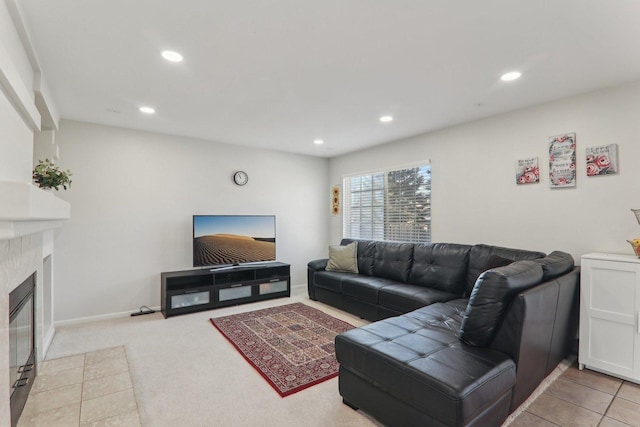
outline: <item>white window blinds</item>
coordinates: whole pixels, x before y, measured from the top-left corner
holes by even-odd
[[[430,164],[427,163],[419,166],[347,177],[343,178],[343,236],[349,238],[413,242],[431,242],[431,177]]]

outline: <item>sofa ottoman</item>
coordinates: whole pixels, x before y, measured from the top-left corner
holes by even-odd
[[[468,300],[455,300],[446,304],[437,303],[398,317],[391,318],[349,331],[336,337],[336,352],[340,366],[340,393],[356,401],[344,401],[355,409],[365,404],[372,415],[386,425],[421,425],[438,426],[469,425],[495,425],[508,416],[512,392],[516,378],[515,362],[503,352],[464,345],[459,339],[458,333]],[[376,372],[376,388],[367,387],[369,372]]]

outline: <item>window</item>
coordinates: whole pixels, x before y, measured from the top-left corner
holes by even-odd
[[[343,236],[349,238],[394,241],[431,242],[431,178],[430,163],[422,164],[423,165],[399,169],[375,172],[363,175],[343,177]]]

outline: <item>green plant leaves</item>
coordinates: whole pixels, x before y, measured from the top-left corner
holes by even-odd
[[[71,187],[71,178],[72,174],[70,170],[63,171],[46,157],[45,161],[39,159],[39,163],[35,167],[32,175],[35,182],[40,188],[51,188],[57,191],[60,186],[66,190]]]

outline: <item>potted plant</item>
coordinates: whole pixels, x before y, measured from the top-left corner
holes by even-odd
[[[70,170],[63,171],[56,165],[47,158],[44,160],[39,160],[39,163],[35,167],[33,171],[33,179],[40,188],[46,189],[50,188],[58,191],[58,187],[62,186],[65,190],[72,185],[70,177],[72,174]]]

